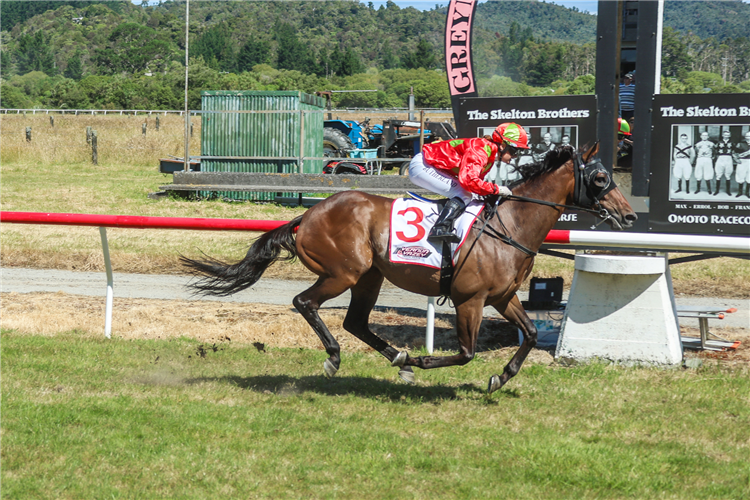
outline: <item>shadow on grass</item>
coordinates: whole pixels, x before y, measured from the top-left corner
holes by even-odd
[[[215,382],[228,384],[259,393],[286,396],[308,393],[314,393],[327,396],[353,395],[368,398],[377,398],[396,402],[418,400],[424,402],[434,402],[461,399],[471,395],[475,396],[486,395],[485,390],[472,384],[462,384],[458,386],[436,385],[410,385],[400,382],[364,377],[336,377],[329,379],[322,376],[311,376],[295,377],[284,375],[261,375],[248,377],[233,376],[215,377],[202,377],[185,380],[189,384],[195,384]],[[518,397],[510,392],[500,391],[494,394],[503,397]]]
[[[507,321],[498,317],[485,317],[481,324],[476,349],[477,353],[485,352],[507,347],[515,347],[519,346],[518,335],[518,329]],[[399,348],[411,348],[424,345],[425,341],[425,331],[424,326],[379,323],[370,318],[369,326],[380,337],[394,347]],[[439,350],[448,351],[457,351],[459,347],[454,328],[446,328],[434,327],[434,347]],[[420,309],[408,307],[391,307],[375,306],[374,311],[382,313],[392,312],[405,318],[413,318],[424,319],[426,312]],[[436,322],[443,321],[453,325],[456,317],[453,313],[436,313],[435,318]],[[348,307],[328,307],[329,312],[337,310],[346,313]]]

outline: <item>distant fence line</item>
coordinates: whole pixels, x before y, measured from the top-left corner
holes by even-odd
[[[173,114],[184,117],[185,110],[117,110],[95,109],[28,109],[0,108],[0,114],[21,114],[30,113],[34,115],[39,114],[84,115],[110,114],[115,115],[165,115]],[[327,110],[305,110],[306,113],[349,113],[356,112],[379,113],[418,113],[423,110],[427,114],[439,114],[452,113],[452,109],[434,108],[391,108],[387,109],[375,108],[338,108]],[[193,116],[202,114],[225,113],[273,113],[296,112],[300,110],[229,110],[215,111],[189,110],[188,112]]]

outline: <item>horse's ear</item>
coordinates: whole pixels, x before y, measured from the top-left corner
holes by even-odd
[[[591,149],[584,153],[583,158],[584,163],[586,163],[598,153],[599,147],[599,142],[597,141]]]

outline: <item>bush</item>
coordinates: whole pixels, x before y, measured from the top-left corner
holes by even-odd
[[[7,82],[3,82],[0,86],[0,105],[4,108],[29,109],[36,107],[33,100],[19,88],[14,86]]]

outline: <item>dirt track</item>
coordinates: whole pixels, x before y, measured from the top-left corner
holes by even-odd
[[[291,304],[291,298],[307,286],[302,282],[281,280],[261,280],[257,286],[228,298],[203,300],[191,296],[184,287],[189,278],[184,276],[115,274],[113,336],[125,338],[168,338],[186,336],[204,342],[257,342],[276,347],[322,348],[320,342]],[[85,335],[102,336],[106,281],[103,273],[81,273],[62,271],[17,269],[2,269],[2,327],[49,335],[62,331],[79,330]],[[371,317],[372,329],[397,347],[412,348],[424,345],[426,298],[389,287],[384,290]],[[707,357],[718,357],[734,361],[750,361],[750,321],[747,301],[678,297],[677,303],[705,304],[708,299],[715,305],[741,308],[738,313],[727,315],[727,320],[710,322],[711,331],[729,339],[743,341],[739,350],[726,354],[703,354]],[[480,335],[479,352],[516,348],[518,340],[516,329],[500,318],[493,309],[487,307]],[[341,328],[349,296],[343,296],[326,304],[321,315],[345,351],[368,350],[366,346]],[[454,351],[458,347],[452,325],[453,310],[445,305],[437,307],[435,345],[437,349]],[[683,334],[698,335],[697,320],[681,320]],[[550,351],[536,349],[537,360],[552,362]]]

